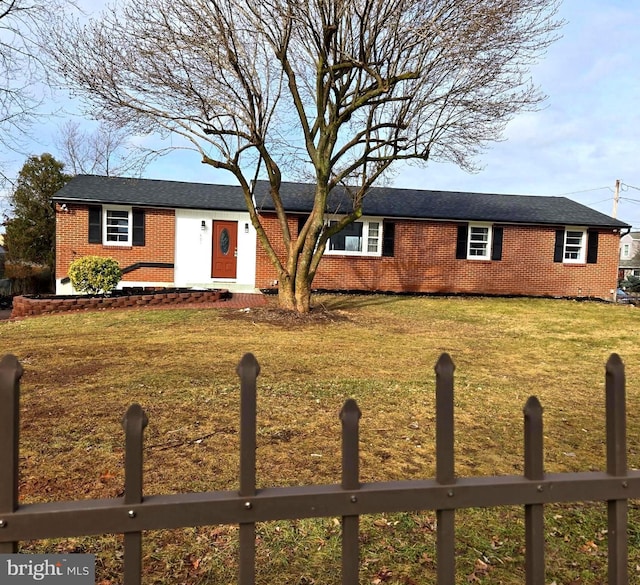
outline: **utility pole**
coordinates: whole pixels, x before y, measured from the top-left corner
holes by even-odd
[[[612,216],[613,218],[617,218],[617,210],[618,206],[620,189],[620,185],[621,181],[618,179],[615,184],[614,198],[613,205]]]

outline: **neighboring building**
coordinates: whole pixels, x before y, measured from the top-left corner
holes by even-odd
[[[624,234],[621,238],[620,243],[619,270],[619,277],[621,280],[631,275],[633,276],[640,277],[640,232],[632,232]]]
[[[620,233],[630,226],[564,197],[502,195],[381,188],[374,188],[365,198],[362,218],[331,239],[312,286],[317,289],[428,293],[520,295],[611,298],[617,283]],[[264,251],[259,247],[240,187],[81,175],[74,178],[52,198],[56,203],[56,289],[59,294],[72,292],[66,273],[73,258],[92,254],[116,258],[125,272],[121,286],[155,286],[208,287],[249,290],[275,288],[277,276]],[[295,234],[311,209],[314,186],[286,182],[281,191],[291,231]],[[280,254],[284,250],[267,183],[257,183],[255,198],[266,231]],[[348,199],[339,194],[332,197],[327,212],[341,213],[347,209]]]

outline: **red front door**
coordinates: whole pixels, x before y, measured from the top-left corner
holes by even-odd
[[[236,278],[237,256],[237,222],[225,221],[214,221],[212,233],[212,278]]]

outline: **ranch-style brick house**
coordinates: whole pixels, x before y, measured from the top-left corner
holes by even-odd
[[[467,294],[522,295],[611,299],[617,284],[620,238],[631,226],[563,197],[529,196],[416,190],[374,187],[364,200],[362,218],[331,239],[312,286],[318,290]],[[124,274],[120,287],[192,287],[250,291],[276,288],[277,275],[259,244],[239,187],[157,180],[78,175],[53,197],[56,209],[56,293],[73,293],[67,274],[73,259],[88,255],[110,256],[118,261]],[[314,185],[285,183],[280,190],[294,235],[311,209]],[[256,183],[255,200],[268,235],[277,243],[279,229],[266,183]],[[346,201],[337,194],[328,205],[328,218],[347,209]]]

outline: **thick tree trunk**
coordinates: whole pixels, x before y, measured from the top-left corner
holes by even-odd
[[[287,279],[281,279],[278,284],[278,307],[285,310],[296,311],[296,303],[294,287],[292,281]]]
[[[298,282],[296,285],[295,295],[296,303],[296,310],[300,313],[308,313],[311,308],[311,288],[307,277],[303,283]]]
[[[311,287],[307,277],[303,279],[284,279],[279,281],[278,296],[278,304],[279,308],[300,313],[308,313],[311,308]],[[295,284],[298,280],[302,280],[302,284]]]
[[[311,284],[315,273],[312,269],[312,258],[314,253],[318,248],[318,237],[323,225],[323,214],[315,212],[315,217],[298,235],[298,241],[292,241],[289,247],[286,267],[279,271],[279,294],[278,299],[280,308],[301,313],[308,313],[311,309]],[[323,206],[327,195],[320,198]]]

